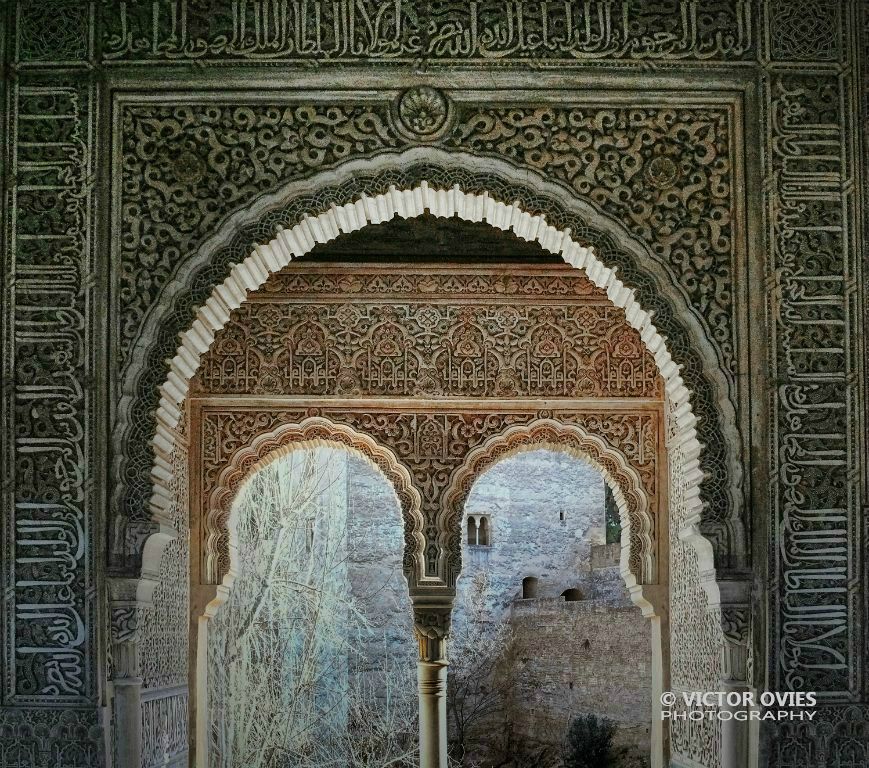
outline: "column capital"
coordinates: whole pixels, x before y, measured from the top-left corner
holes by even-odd
[[[135,600],[112,600],[110,606],[110,635],[112,647],[113,681],[117,684],[135,684],[141,682],[139,666],[139,647],[143,604]]]
[[[414,596],[413,600],[414,620],[414,632],[419,644],[419,661],[446,664],[446,641],[450,631],[452,604],[453,596]]]
[[[142,606],[135,602],[123,602],[113,601],[110,608],[110,618],[111,640],[113,644],[132,642],[138,643],[139,638],[140,624]]]

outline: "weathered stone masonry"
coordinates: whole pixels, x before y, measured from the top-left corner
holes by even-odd
[[[609,717],[619,725],[617,743],[632,747],[648,758],[651,709],[651,637],[647,620],[631,602],[618,568],[618,550],[604,544],[604,481],[596,470],[571,455],[544,450],[518,454],[502,460],[478,479],[466,504],[466,515],[487,515],[491,522],[491,547],[463,546],[463,571],[458,583],[453,622],[457,627],[465,620],[475,574],[486,573],[492,621],[505,620],[514,634],[509,669],[504,670],[508,701],[505,717],[510,731],[529,742],[560,743],[573,716],[590,712]],[[538,597],[521,600],[523,577],[538,578]],[[562,595],[567,589],[578,589],[580,599],[567,602]]]

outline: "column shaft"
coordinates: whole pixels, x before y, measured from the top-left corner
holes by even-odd
[[[114,734],[118,765],[124,768],[140,768],[142,761],[143,728],[141,699],[142,681],[139,666],[139,622],[143,603],[135,598],[136,581],[117,580],[109,586],[115,593],[111,608],[111,627],[113,670],[113,703],[115,719]]]
[[[142,745],[142,733],[141,678],[124,678],[114,680],[114,703],[115,723],[114,727],[116,743],[117,765],[123,768],[137,768],[141,767]]]
[[[420,768],[447,768],[447,724],[446,703],[447,663],[440,661],[418,661],[419,718],[420,740]]]
[[[747,712],[747,707],[740,705],[726,705],[721,707],[721,712],[729,712],[731,716],[720,723],[721,733],[721,768],[748,768],[749,724],[747,720],[737,720],[735,716],[737,712]],[[723,684],[721,691],[736,692],[741,694],[749,690],[747,686],[738,686]]]

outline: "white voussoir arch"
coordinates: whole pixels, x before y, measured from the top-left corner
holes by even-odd
[[[499,200],[487,192],[467,194],[457,186],[443,190],[423,181],[408,189],[391,188],[383,194],[362,196],[352,202],[306,216],[291,229],[280,229],[273,241],[257,246],[242,263],[235,265],[223,283],[217,286],[197,314],[192,326],[182,334],[176,356],[171,359],[168,377],[161,387],[153,446],[155,457],[151,477],[154,486],[149,507],[154,520],[165,525],[171,502],[172,456],[185,398],[201,357],[230,318],[230,314],[272,275],[315,247],[345,234],[398,217],[409,219],[428,213],[438,217],[457,217],[470,222],[484,222],[500,230],[510,231],[524,240],[537,242],[543,249],[562,258],[568,264],[584,270],[591,281],[606,292],[612,302],[625,311],[627,321],[636,329],[656,362],[678,427],[671,444],[679,446],[685,459],[685,501],[687,516],[683,536],[692,540],[701,558],[701,572],[715,573],[711,545],[698,531],[703,504],[700,497],[700,484],[704,475],[699,465],[700,448],[688,390],[662,336],[656,328],[650,314],[639,305],[634,292],[619,279],[615,269],[607,267],[590,248],[574,240],[569,229],[561,230],[548,224],[544,216],[528,213],[518,204]],[[713,605],[720,601],[714,577],[704,584]]]

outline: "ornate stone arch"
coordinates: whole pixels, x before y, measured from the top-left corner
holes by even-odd
[[[383,474],[393,487],[401,510],[404,524],[405,545],[403,567],[410,586],[414,585],[424,576],[424,521],[421,511],[420,494],[414,486],[409,472],[391,450],[380,445],[369,435],[321,417],[309,417],[298,423],[288,423],[256,436],[248,443],[238,447],[212,487],[207,489],[208,509],[205,525],[203,562],[205,583],[217,584],[221,574],[228,574],[230,584],[235,575],[231,555],[234,544],[233,510],[235,502],[243,485],[255,472],[278,458],[302,447],[339,446],[366,460]]]
[[[580,426],[565,424],[553,419],[540,419],[529,424],[509,428],[470,452],[462,468],[455,473],[444,496],[445,501],[438,528],[442,543],[441,550],[449,557],[448,583],[454,584],[461,568],[461,523],[465,504],[473,486],[480,477],[502,459],[517,453],[544,448],[564,452],[589,462],[600,472],[611,489],[622,520],[621,572],[635,600],[643,607],[648,607],[640,597],[637,587],[655,581],[657,555],[653,547],[653,533],[656,521],[650,516],[650,503],[641,479],[624,454],[601,437],[591,434]]]
[[[695,586],[705,590],[711,607],[723,601],[716,577],[716,558],[726,566],[746,560],[741,509],[740,442],[728,375],[720,364],[714,342],[666,268],[657,264],[654,255],[612,222],[559,186],[506,163],[419,148],[366,160],[353,161],[304,182],[295,183],[230,220],[192,260],[182,263],[163,295],[162,305],[174,307],[174,320],[167,321],[165,312],[152,315],[140,340],[139,377],[131,367],[124,389],[132,395],[122,406],[130,409],[118,424],[133,414],[139,440],[152,434],[142,427],[154,423],[146,407],[152,392],[159,392],[153,438],[144,451],[152,465],[151,519],[162,528],[151,542],[172,534],[164,522],[171,500],[168,483],[175,440],[189,386],[203,354],[235,309],[272,274],[337,236],[398,217],[408,219],[425,214],[485,223],[531,242],[577,268],[621,310],[652,356],[665,387],[667,409],[673,426],[668,449],[679,449],[681,460],[680,537],[692,543],[696,554]],[[437,664],[449,624],[449,586],[443,583],[438,590],[420,590],[414,598],[421,659]],[[667,596],[660,584],[653,604],[639,582],[633,598],[651,615]],[[169,373],[157,390],[161,369],[154,356],[165,342]],[[129,475],[141,481],[140,472]]]
[[[137,344],[139,366],[127,372],[116,435],[119,444],[120,508],[134,511],[144,490],[142,456],[152,456],[150,516],[171,537],[163,514],[169,503],[167,484],[174,434],[189,381],[203,352],[232,311],[274,271],[336,236],[397,216],[409,218],[426,213],[484,222],[538,244],[579,268],[621,308],[654,357],[666,386],[667,398],[677,422],[677,438],[688,461],[689,491],[686,498],[689,526],[712,542],[696,536],[704,572],[713,573],[717,561],[725,566],[744,562],[747,554],[741,510],[740,444],[728,380],[718,365],[717,353],[696,311],[691,308],[665,268],[619,226],[559,186],[506,163],[480,158],[428,148],[417,148],[368,160],[353,161],[256,201],[249,211],[238,213],[193,258],[181,263],[160,304],[175,307],[171,318],[153,312]],[[186,328],[171,360],[156,409],[156,426],[148,408],[160,369],[156,359],[172,337],[175,346],[179,326]],[[229,276],[206,296],[218,270],[229,267]],[[177,321],[201,302],[190,323]],[[522,186],[511,181],[521,175]],[[233,266],[233,257],[245,257]]]

